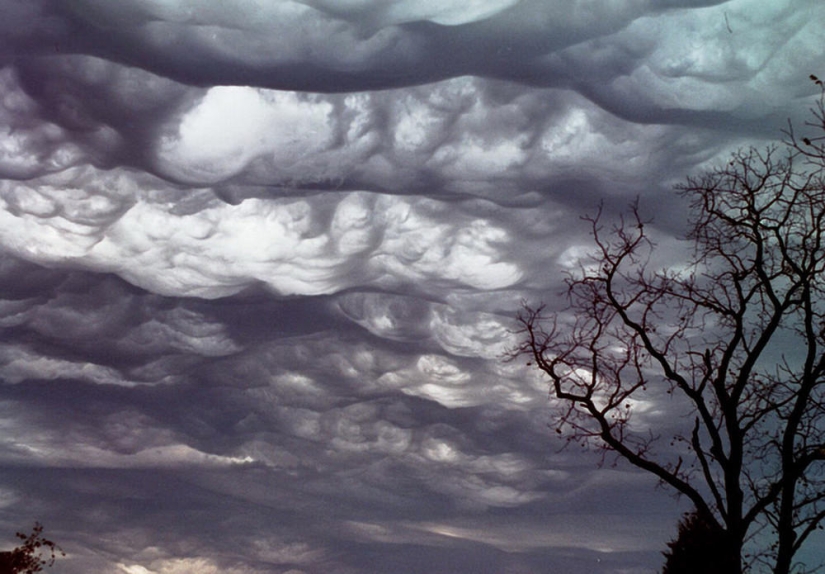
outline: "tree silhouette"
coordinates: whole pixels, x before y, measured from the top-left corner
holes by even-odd
[[[729,574],[736,570],[738,557],[730,554],[729,545],[724,542],[725,533],[714,521],[705,519],[694,510],[683,517],[679,524],[677,538],[667,544],[669,550],[663,553],[667,559],[662,574]]]
[[[52,541],[42,536],[43,526],[36,522],[31,534],[16,533],[16,537],[22,541],[21,545],[11,551],[5,552],[0,552],[0,574],[33,574],[42,571],[44,567],[52,567],[57,553],[65,555],[60,547]]]
[[[525,307],[520,316],[524,342],[514,353],[525,353],[548,378],[558,415],[557,432],[569,441],[599,447],[652,474],[673,491],[690,499],[709,529],[723,533],[724,554],[736,557],[730,573],[739,574],[744,565],[760,564],[776,574],[790,574],[797,553],[825,519],[825,179],[825,112],[821,96],[805,129],[812,132],[799,140],[789,127],[783,146],[739,151],[726,164],[676,187],[690,205],[688,253],[662,270],[650,263],[657,249],[635,203],[624,218],[608,227],[602,211],[584,219],[590,224],[595,250],[567,278],[567,308],[551,313],[544,307]],[[653,403],[668,409],[669,417],[645,417],[642,407]],[[769,544],[756,547],[755,531]]]

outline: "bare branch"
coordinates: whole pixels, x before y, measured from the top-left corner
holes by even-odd
[[[595,445],[652,474],[675,491],[688,497],[704,520],[716,521],[732,551],[742,557],[744,545],[759,531],[774,533],[776,544],[739,561],[769,563],[774,574],[790,574],[795,555],[825,517],[825,323],[825,89],[805,127],[815,133],[797,137],[791,125],[785,132],[785,149],[745,150],[735,153],[727,163],[676,188],[690,202],[693,257],[666,269],[650,269],[655,246],[649,235],[652,223],[641,218],[637,202],[610,227],[601,208],[583,220],[589,224],[595,252],[567,277],[567,309],[545,315],[545,307],[526,308],[519,318],[524,342],[513,354],[525,353],[547,377],[558,411],[557,432],[569,441]],[[659,433],[639,423],[633,406],[637,400],[659,400],[664,393],[673,396],[683,415]]]

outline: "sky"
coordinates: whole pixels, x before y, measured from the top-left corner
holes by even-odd
[[[606,218],[614,217],[638,196],[664,263],[682,250],[687,210],[672,185],[724,161],[738,147],[776,142],[789,119],[801,126],[818,93],[808,74],[825,74],[825,3],[808,0],[0,0],[0,533],[28,529],[37,519],[68,554],[53,569],[62,574],[638,574],[656,572],[685,505],[640,472],[557,440],[546,381],[523,361],[503,358],[519,341],[514,318],[524,301],[562,308],[563,277],[590,248],[585,216],[603,203]],[[666,402],[639,405],[639,424],[665,424],[672,415]]]

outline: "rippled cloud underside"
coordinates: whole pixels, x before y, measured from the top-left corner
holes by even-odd
[[[67,574],[437,574],[640,573],[654,571],[684,506],[623,465],[597,469],[598,454],[558,448],[546,385],[524,362],[503,360],[516,341],[513,318],[524,300],[561,307],[564,275],[588,252],[587,228],[578,218],[602,205],[610,217],[639,196],[666,265],[682,255],[686,205],[670,189],[686,176],[723,161],[737,147],[775,142],[789,119],[800,123],[817,94],[807,75],[824,72],[825,8],[819,0],[208,0],[0,0],[0,465],[0,525],[10,535],[38,519],[67,552],[58,567]],[[667,425],[675,407],[655,399],[635,406],[638,425]]]

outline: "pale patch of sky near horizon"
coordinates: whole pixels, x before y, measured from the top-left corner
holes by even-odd
[[[562,275],[587,252],[587,227],[578,219],[602,202],[609,218],[639,195],[643,211],[656,217],[657,260],[671,266],[682,257],[685,207],[670,186],[745,145],[777,141],[788,117],[801,124],[816,92],[807,75],[822,72],[825,11],[819,1],[700,0],[478,0],[454,3],[407,0],[288,1],[82,0],[66,2],[0,0],[0,414],[0,525],[12,533],[39,519],[70,554],[58,564],[65,573],[185,574],[214,572],[300,574],[654,572],[683,507],[635,471],[597,468],[598,454],[558,449],[545,382],[524,364],[501,359],[514,342],[513,317],[524,299],[558,306]],[[636,406],[641,426],[677,420],[674,406],[655,398]]]

